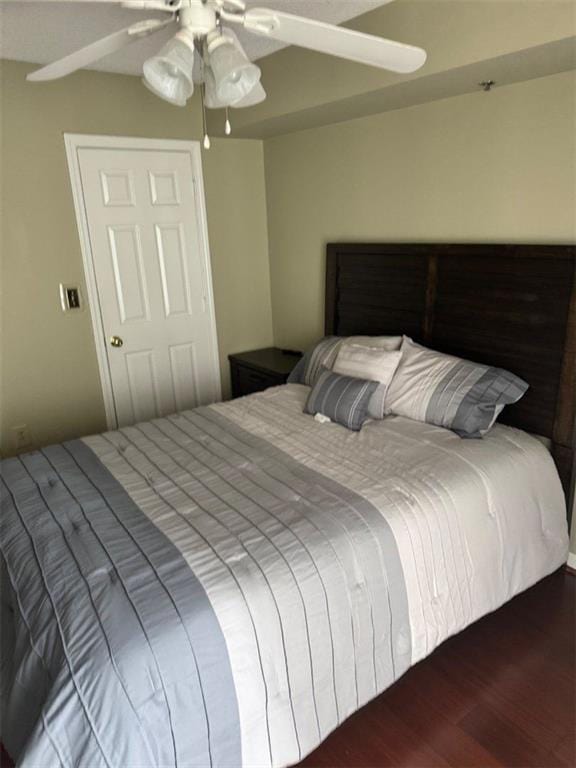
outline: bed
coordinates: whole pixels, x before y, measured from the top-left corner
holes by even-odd
[[[434,347],[515,369],[533,384],[530,394],[481,440],[463,440],[448,430],[397,417],[367,423],[359,434],[303,414],[308,388],[297,384],[55,446],[1,463],[3,609],[2,741],[21,766],[139,766],[286,766],[298,763],[339,724],[447,638],[564,564],[568,550],[565,489],[569,489],[574,421],[574,248],[538,248],[330,245],[327,264],[326,331],[340,335],[408,333]],[[503,312],[509,319],[494,336],[494,315]]]

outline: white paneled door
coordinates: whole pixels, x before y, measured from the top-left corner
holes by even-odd
[[[98,314],[92,313],[97,335],[101,335],[99,347],[104,384],[110,387],[108,411],[113,407],[113,421],[120,427],[218,400],[220,387],[200,161],[196,144],[180,142],[148,142],[128,140],[101,139],[111,146],[94,146],[89,137],[66,137],[77,206],[81,203],[80,219],[89,259],[87,274],[92,302],[98,304]]]

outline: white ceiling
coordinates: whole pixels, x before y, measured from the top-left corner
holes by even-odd
[[[129,10],[116,6],[87,2],[78,3],[38,2],[26,3],[16,0],[7,2],[0,3],[0,58],[45,64],[60,58],[139,19],[154,17],[155,13]],[[385,4],[391,0],[245,0],[249,7],[261,6],[278,9],[331,23],[339,24]],[[160,48],[164,41],[175,33],[171,30],[158,33],[96,63],[89,68],[107,72],[137,75],[141,74],[143,62]],[[249,57],[256,60],[282,48],[283,44],[240,31],[239,35]]]

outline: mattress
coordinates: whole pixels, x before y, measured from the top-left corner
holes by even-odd
[[[13,617],[10,639],[2,648],[11,668],[2,690],[2,740],[21,766],[82,766],[116,768],[152,766],[288,766],[301,761],[339,724],[447,638],[561,566],[569,552],[565,502],[552,458],[538,441],[521,431],[498,425],[482,440],[463,440],[447,430],[397,417],[367,423],[359,434],[302,414],[309,388],[290,384],[264,393],[52,447],[1,463],[3,610]]]

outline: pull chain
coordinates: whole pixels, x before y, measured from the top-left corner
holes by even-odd
[[[225,112],[226,116],[225,127],[225,135],[230,136],[232,132],[232,129],[229,117],[229,109],[230,108],[226,107]]]
[[[202,114],[203,130],[204,136],[203,145],[206,150],[209,150],[211,146],[211,142],[208,133],[206,116],[205,99],[205,91],[206,87],[204,82],[201,89]]]

